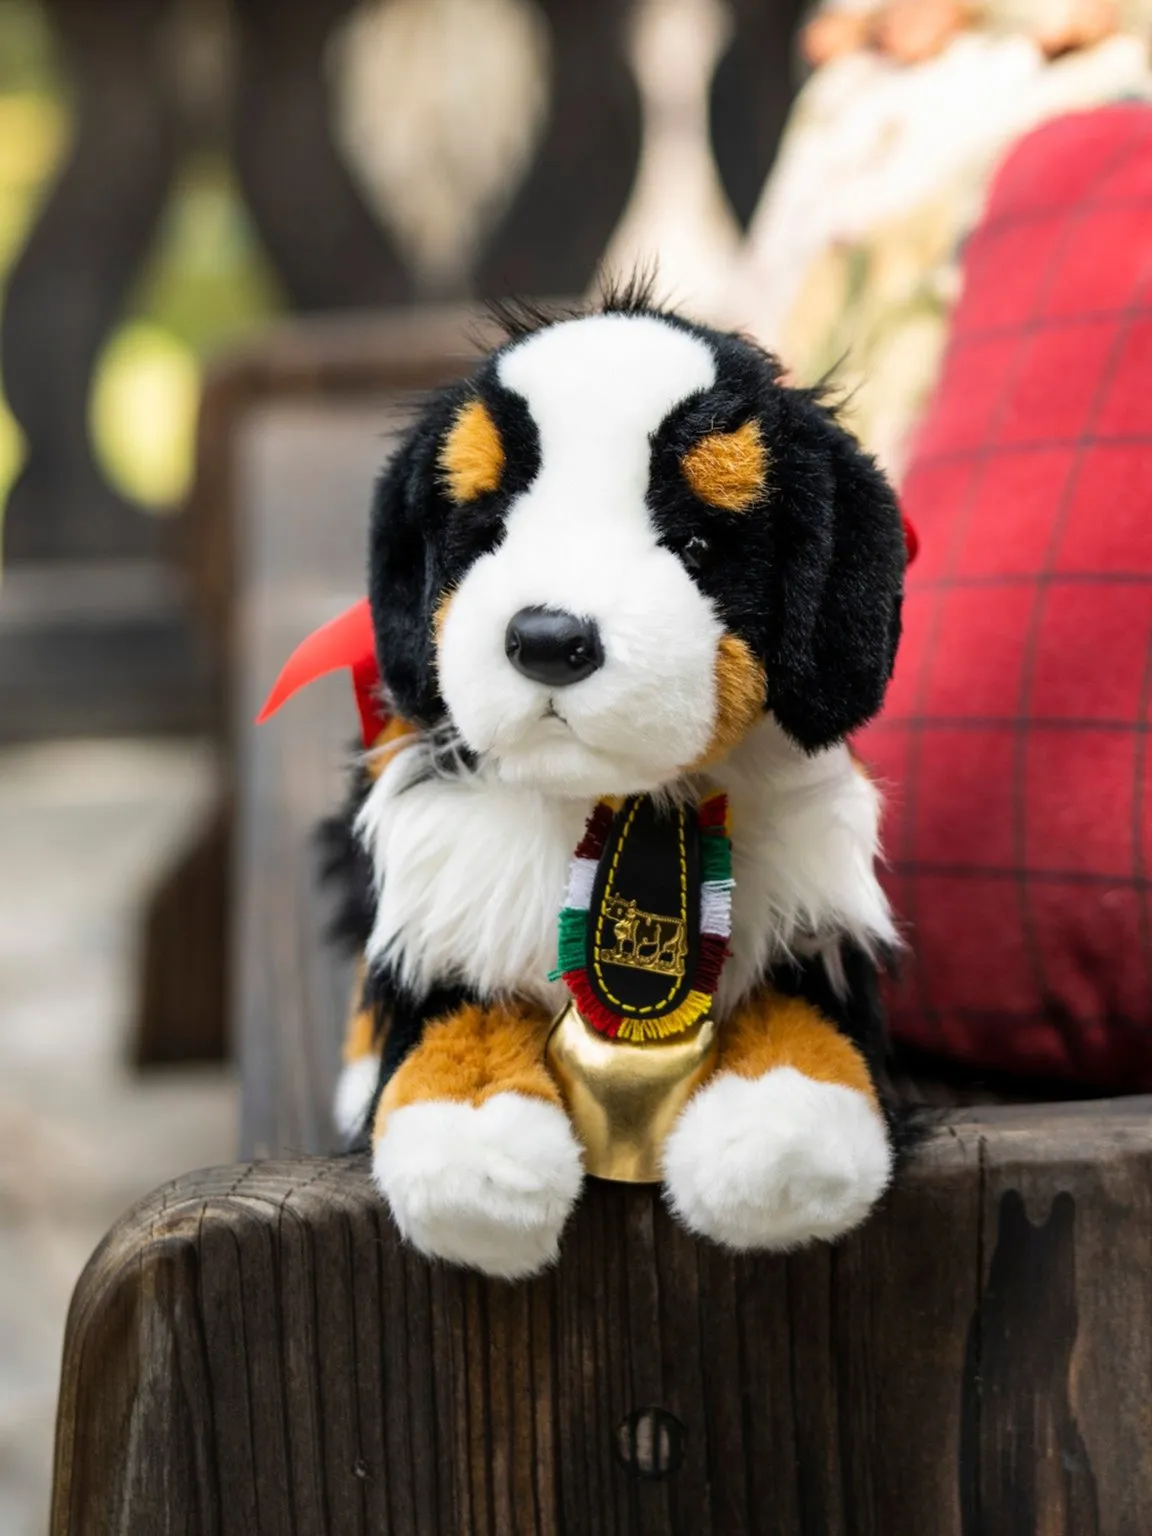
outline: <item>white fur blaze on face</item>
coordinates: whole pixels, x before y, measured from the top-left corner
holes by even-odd
[[[650,466],[650,436],[676,404],[715,383],[715,361],[709,348],[696,337],[652,316],[605,315],[564,323],[535,334],[506,353],[498,364],[500,382],[523,397],[539,434],[540,470],[533,484],[508,509],[505,538],[497,549],[476,561],[455,591],[440,632],[437,664],[441,693],[462,736],[508,783],[531,783],[561,793],[597,795],[654,789],[701,755],[709,742],[716,714],[715,657],[723,629],[712,607],[674,554],[660,546],[645,502]],[[519,609],[554,608],[597,623],[605,665],[581,682],[557,690],[519,674],[504,654],[507,625]]]
[[[374,1149],[373,1175],[402,1235],[426,1256],[472,1267],[494,1277],[516,1279],[533,1275],[556,1260],[561,1232],[579,1194],[583,1175],[581,1156],[566,1115],[556,1105],[516,1092],[503,1092],[477,1106],[452,1100],[414,1103],[391,1112]]]
[[[674,1213],[691,1231],[733,1249],[789,1251],[814,1241],[837,1239],[863,1222],[891,1180],[892,1152],[881,1114],[864,1094],[842,1085],[816,1081],[785,1065],[752,1080],[724,1072],[703,1087],[686,1106],[665,1144],[663,1164],[666,1193]]]

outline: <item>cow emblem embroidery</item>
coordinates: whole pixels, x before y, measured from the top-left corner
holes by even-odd
[[[599,948],[599,959],[602,964],[612,964],[679,978],[683,976],[688,952],[688,942],[685,922],[672,917],[641,911],[634,901],[611,894],[604,901],[604,913],[615,939],[614,948]]]

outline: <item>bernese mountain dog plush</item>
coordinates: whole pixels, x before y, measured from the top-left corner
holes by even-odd
[[[369,629],[384,693],[365,707],[370,741],[346,816],[330,842],[363,963],[335,1107],[342,1133],[371,1140],[373,1176],[403,1235],[424,1253],[505,1277],[528,1276],[552,1261],[586,1173],[661,1181],[671,1210],[693,1232],[736,1249],[783,1250],[844,1234],[865,1219],[892,1177],[897,1118],[884,1085],[877,969],[898,938],[875,872],[880,796],[844,740],[880,707],[897,646],[907,541],[892,490],[819,393],[786,385],[778,362],[746,338],[713,330],[656,306],[644,284],[629,284],[588,313],[559,316],[505,309],[506,338],[469,379],[436,393],[381,476],[371,513]]]

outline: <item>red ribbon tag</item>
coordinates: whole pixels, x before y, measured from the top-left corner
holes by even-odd
[[[912,522],[906,516],[902,518],[904,536],[906,547],[906,560],[909,565],[915,560],[919,551],[919,540],[917,532]]]
[[[371,747],[388,722],[389,717],[380,699],[381,678],[375,650],[375,642],[369,601],[365,598],[306,637],[294,650],[283,667],[256,720],[261,725],[293,695],[316,678],[342,668],[350,668],[364,746]]]

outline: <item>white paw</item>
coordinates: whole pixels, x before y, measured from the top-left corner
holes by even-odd
[[[892,1177],[892,1154],[882,1117],[863,1094],[839,1085],[817,1082],[790,1067],[779,1067],[754,1080],[725,1073],[699,1091],[682,1112],[664,1147],[663,1166],[667,1194],[673,1210],[690,1230],[731,1248],[787,1251],[814,1240],[837,1238],[861,1223]]]
[[[346,1142],[353,1141],[365,1128],[365,1121],[379,1080],[380,1060],[376,1055],[368,1055],[348,1063],[342,1069],[339,1076],[333,1106],[333,1120],[338,1131]]]
[[[424,1253],[509,1279],[532,1275],[555,1260],[561,1231],[578,1195],[582,1180],[581,1153],[565,1113],[555,1105],[517,1092],[503,1092],[478,1107],[461,1102],[433,1101],[408,1105],[392,1112],[374,1149],[373,1174],[403,1236]]]

